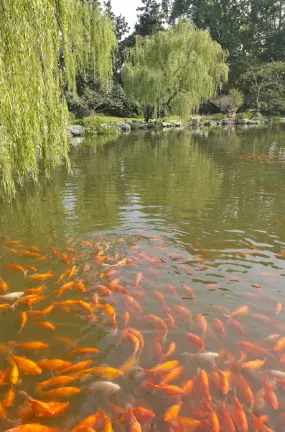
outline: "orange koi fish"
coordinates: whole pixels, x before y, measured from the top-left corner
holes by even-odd
[[[191,393],[194,387],[194,381],[195,380],[192,379],[188,380],[185,384],[184,382],[183,388],[185,395],[187,395]]]
[[[281,312],[282,308],[282,304],[283,303],[277,302],[275,306],[276,316]]]
[[[6,282],[1,278],[0,279],[0,290],[1,294],[5,294],[7,292],[8,288],[8,286]]]
[[[243,305],[243,306],[239,308],[231,314],[230,318],[232,319],[238,316],[243,316],[248,314],[248,311],[249,309],[247,305]]]
[[[160,364],[149,370],[148,371],[148,372],[153,373],[169,373],[171,370],[179,365],[179,363],[177,360],[174,360],[166,362]]]
[[[283,350],[285,346],[285,337],[283,337],[279,339],[278,340],[274,345],[273,348],[273,351],[278,352]]]
[[[143,273],[139,272],[136,277],[135,282],[135,286],[137,289],[142,278],[142,274]]]
[[[166,316],[166,318],[170,328],[175,329],[173,330],[177,329],[177,325],[176,327],[175,322],[173,316],[169,313],[167,313]]]
[[[243,327],[237,320],[230,318],[228,322],[229,324],[230,325],[242,335],[244,336],[248,336],[248,334],[244,329]]]
[[[126,328],[128,324],[130,319],[130,315],[128,311],[124,311],[123,320],[123,326]]]
[[[20,255],[23,256],[36,257],[40,257],[40,254],[36,252],[31,252],[27,250],[21,250]]]
[[[44,274],[40,274],[26,275],[25,278],[36,281],[40,281],[48,279],[53,277],[53,274],[51,270],[48,271],[48,272]]]
[[[20,374],[29,375],[38,375],[42,373],[42,369],[34,362],[26,357],[19,356],[15,356],[11,354],[10,355],[10,356],[13,361],[16,365],[18,369]]]
[[[60,296],[65,292],[71,289],[75,284],[75,282],[73,281],[69,282],[68,282],[61,286],[55,293],[57,296]]]
[[[68,353],[69,356],[77,355],[94,354],[98,353],[99,351],[99,349],[95,348],[79,348],[81,349],[76,349],[71,352]]]
[[[215,318],[214,320],[213,318],[213,325],[215,329],[223,339],[224,335],[225,337],[225,330],[223,324],[219,319]]]
[[[166,324],[165,324],[163,320],[155,315],[148,314],[150,315],[146,315],[147,320],[159,330],[165,331],[164,332],[164,338],[166,338],[168,332],[168,328]]]
[[[84,360],[86,361],[82,361],[69,366],[57,372],[57,375],[65,374],[76,373],[81,371],[92,364],[93,361],[91,360]]]
[[[40,252],[40,249],[38,247],[31,245],[33,246],[27,246],[27,249],[29,249],[35,252]]]
[[[178,425],[182,427],[182,429],[180,428],[174,430],[178,432],[187,431],[194,431],[198,428],[200,427],[202,422],[199,420],[194,419],[189,417],[184,417],[178,416],[177,419]]]
[[[227,408],[225,403],[223,403],[221,407],[221,413],[218,417],[220,422],[221,427],[222,425],[222,430],[224,430],[228,432],[236,432],[236,428],[230,413],[229,412]]]
[[[279,407],[279,403],[276,395],[272,387],[268,382],[266,379],[263,380],[264,384],[264,391],[265,389],[264,399],[268,405],[269,406],[273,409],[277,411]]]
[[[80,281],[76,281],[75,284],[75,288],[77,291],[84,292],[86,291],[86,288],[83,281],[81,279]]]
[[[233,415],[236,423],[238,427],[240,432],[248,432],[249,429],[248,426],[247,418],[242,405],[239,401],[235,394],[234,395],[234,404]]]
[[[10,269],[17,272],[25,272],[25,268],[22,267],[22,266],[14,264],[6,264],[6,268]]]
[[[128,337],[130,341],[133,345],[134,346],[134,350],[133,355],[137,354],[140,349],[140,342],[139,340],[134,334],[130,333],[129,332]]]
[[[89,416],[84,419],[79,423],[77,425],[71,432],[76,432],[89,431],[89,428],[91,428],[95,427],[98,422],[98,414],[97,412],[94,414]]]
[[[129,429],[127,429],[131,432],[142,432],[141,426],[136,417],[133,413],[132,407],[129,405],[128,407],[127,405],[127,410],[126,414],[128,419]]]
[[[167,410],[163,416],[163,420],[166,422],[172,422],[176,420],[178,416],[182,406],[182,402],[181,401],[175,405],[170,406]]]
[[[2,405],[6,408],[9,408],[14,405],[12,404],[14,403],[15,395],[14,391],[12,387],[10,387],[10,388],[6,393],[2,401]]]
[[[111,367],[103,366],[99,366],[97,367],[91,368],[84,371],[83,375],[93,375],[110,380],[113,380],[125,374],[122,370],[119,370]]]
[[[12,248],[9,248],[7,249],[8,253],[13,254],[18,254],[18,251],[17,250]]]
[[[263,360],[248,361],[250,362],[245,363],[242,365],[242,369],[255,370],[259,369],[265,365],[266,359],[265,360],[261,361]]]
[[[27,424],[18,426],[14,428],[8,430],[5,432],[61,432],[61,429],[54,428],[38,424],[32,423],[31,424]]]
[[[39,392],[39,396],[45,399],[68,399],[73,396],[79,393],[80,389],[76,387],[61,387],[56,389],[50,390],[43,392],[44,391]]]
[[[220,432],[220,425],[218,417],[211,405],[208,403],[206,403],[206,406],[208,410],[210,415],[209,416],[207,422],[210,425],[211,429],[212,432]]]
[[[184,307],[179,305],[174,305],[174,308],[177,313],[177,316],[180,316],[184,318],[185,319],[190,321],[190,325],[192,322],[192,315],[190,311]]]
[[[174,367],[163,379],[160,384],[163,385],[169,384],[169,383],[174,381],[178,379],[181,375],[183,370],[183,367],[181,366],[176,366],[178,367]],[[187,393],[184,388],[182,389]]]
[[[56,336],[56,339],[61,342],[70,347],[74,349],[77,348],[77,344],[71,340],[72,339],[62,337]]]
[[[11,308],[11,305],[7,303],[3,304],[1,304],[0,307],[0,311],[2,311],[7,310]]]
[[[227,395],[229,392],[231,388],[229,382],[227,374],[219,369],[216,365],[214,368],[215,369],[217,373],[219,378],[219,382],[218,386],[221,391],[224,394],[222,395]]]
[[[125,306],[130,314],[135,315],[141,315],[142,311],[142,309],[140,305],[137,300],[135,300],[132,296],[128,295],[124,295],[124,302]]]
[[[46,288],[43,286],[38,286],[40,287],[32,288],[24,289],[25,294],[30,295],[35,295],[40,293]]]
[[[201,333],[201,337],[204,337],[206,333],[207,329],[207,322],[205,318],[202,314],[198,314],[197,317],[197,325]]]
[[[46,316],[53,310],[54,306],[55,305],[51,305],[46,308],[42,310],[38,311],[31,311],[28,313],[34,317],[41,317]]]
[[[204,346],[204,341],[198,336],[192,333],[187,333],[188,336],[190,340],[190,342],[198,347],[199,351],[204,351],[205,345]]]
[[[29,307],[33,306],[34,305],[39,303],[47,298],[46,296],[36,296],[36,297],[28,299],[27,300],[26,302]]]
[[[13,359],[11,358],[9,358],[10,370],[9,368],[8,380],[10,384],[17,384],[19,375],[19,371],[17,366]]]
[[[33,322],[33,324],[39,327],[49,330],[53,331],[55,330],[55,326],[51,323],[47,321],[43,321],[45,322]]]
[[[70,280],[72,276],[76,274],[77,270],[76,266],[74,264],[70,270],[68,276],[68,280]]]
[[[93,313],[93,306],[86,302],[87,301],[81,300],[77,300],[77,305],[86,312],[88,312],[89,315],[92,315]]]
[[[172,397],[176,397],[181,396],[185,394],[184,389],[181,388],[173,385],[161,385],[163,384],[158,385],[147,382],[145,384],[146,387],[151,388],[162,391],[165,395]]]
[[[37,362],[38,365],[42,370],[47,371],[51,370],[58,371],[68,367],[71,365],[71,362],[62,360],[60,359],[53,359],[51,360],[42,360]]]
[[[10,342],[9,345],[15,348],[20,348],[25,350],[32,351],[38,350],[45,349],[49,347],[48,344],[36,341],[31,341],[33,342],[26,342],[20,343]]]
[[[177,291],[175,287],[173,285],[169,284],[166,286],[168,287],[168,291],[169,291],[174,294],[177,295]]]
[[[37,393],[44,389],[48,387],[55,386],[64,386],[74,381],[75,379],[75,377],[69,376],[58,376],[49,379],[40,383],[36,384],[36,391]]]
[[[192,288],[188,286],[184,285],[182,285],[182,287],[186,294],[190,296],[188,297],[190,297],[195,300],[195,294]]]
[[[202,369],[201,369],[198,377],[199,387],[201,392],[205,397],[207,401],[211,401],[212,399],[210,394],[208,377],[206,371]]]
[[[176,349],[176,345],[173,341],[168,347],[167,351],[162,355],[161,360],[163,361],[174,353]]]
[[[253,406],[254,402],[254,396],[252,391],[248,383],[247,382],[240,373],[237,373],[233,375],[233,379],[234,383],[238,389],[241,397],[245,403],[251,407]]]
[[[243,350],[256,355],[257,354],[262,355],[264,358],[264,355],[268,354],[267,350],[253,343],[248,342],[244,341],[237,341],[236,344]]]

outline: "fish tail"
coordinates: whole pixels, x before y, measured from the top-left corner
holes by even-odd
[[[30,397],[27,392],[23,391],[24,390],[19,390],[18,393],[19,394],[27,398],[28,399],[30,399]]]
[[[10,347],[15,348],[17,345],[15,341],[9,341],[8,344]]]
[[[162,342],[165,343],[167,341],[168,331],[167,329],[162,339]]]

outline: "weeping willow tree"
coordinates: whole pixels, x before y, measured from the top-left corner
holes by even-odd
[[[201,104],[216,94],[217,89],[223,81],[227,80],[228,68],[225,63],[225,54],[219,44],[212,40],[210,34],[206,31],[198,30],[187,21],[182,20],[166,31],[160,31],[156,35],[144,38],[137,37],[135,46],[127,51],[125,65],[123,71],[123,80],[125,89],[128,95],[133,96],[142,104],[144,108],[153,107],[157,117],[163,112],[177,114],[185,118]]]
[[[10,197],[15,194],[15,182],[23,183],[27,177],[37,181],[40,167],[44,169],[46,176],[50,177],[52,169],[64,161],[69,168],[68,148],[66,136],[67,108],[63,93],[64,85],[76,93],[76,74],[82,72],[92,71],[95,80],[101,83],[103,88],[108,89],[111,83],[113,51],[116,47],[117,43],[112,23],[106,14],[102,14],[97,5],[91,0],[1,0],[0,5],[0,174],[2,186],[1,191]]]

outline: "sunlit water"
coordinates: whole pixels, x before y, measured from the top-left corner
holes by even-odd
[[[228,353],[215,362],[222,371],[230,370],[229,358],[239,359],[240,351],[237,341],[248,341],[258,344],[269,352],[265,355],[247,353],[245,361],[268,358],[267,362],[258,372],[241,371],[254,395],[263,388],[263,377],[268,378],[278,398],[279,406],[277,410],[267,405],[253,409],[254,415],[269,415],[267,426],[277,432],[285,429],[285,391],[266,370],[285,371],[282,355],[285,348],[277,352],[273,349],[276,339],[264,342],[264,338],[274,334],[285,336],[284,309],[276,316],[276,303],[284,304],[285,212],[285,126],[269,128],[231,129],[198,132],[185,130],[151,134],[124,136],[115,141],[102,144],[95,140],[86,141],[84,145],[72,147],[71,155],[73,175],[68,175],[64,169],[55,172],[50,184],[42,179],[40,187],[21,190],[13,203],[1,203],[0,219],[2,240],[1,247],[0,275],[8,285],[8,293],[45,284],[44,299],[31,310],[40,310],[52,303],[70,299],[83,299],[94,307],[95,320],[85,311],[77,307],[64,311],[56,306],[45,319],[55,325],[55,331],[38,328],[29,314],[27,324],[19,335],[20,311],[30,311],[24,304],[0,313],[0,339],[4,347],[9,342],[41,341],[50,344],[47,350],[30,352],[20,348],[13,348],[12,353],[35,360],[59,358],[75,362],[92,358],[93,366],[106,365],[119,369],[132,355],[134,347],[128,339],[120,340],[124,327],[125,311],[130,313],[130,321],[126,326],[140,330],[146,344],[137,357],[137,366],[150,370],[162,361],[158,343],[166,353],[171,342],[176,344],[175,352],[163,360],[178,360],[184,368],[181,376],[171,384],[182,387],[186,381],[197,376],[200,368],[208,372],[214,409],[219,413],[221,404],[225,399],[231,413],[234,388],[247,413],[249,430],[253,430],[250,410],[234,377],[230,381],[231,390],[224,396],[211,378],[214,370],[210,362],[184,358],[183,352],[197,353],[197,347],[190,342],[187,332],[202,336],[196,317],[199,313],[206,317],[205,351],[219,352],[225,347]],[[164,422],[161,417],[178,400],[165,395],[163,390],[155,390],[142,386],[148,379],[136,366],[114,381],[121,389],[110,397],[86,388],[100,378],[93,376],[87,381],[77,380],[70,385],[80,388],[80,393],[68,399],[70,404],[63,414],[52,419],[43,419],[41,423],[64,430],[72,430],[78,422],[101,407],[112,418],[114,430],[130,430],[128,420],[119,425],[109,402],[124,409],[128,403],[153,410],[155,415],[150,427],[157,431],[181,430],[177,425]],[[19,391],[23,390],[36,399],[35,384],[52,376],[54,372],[48,371],[39,376],[20,376],[20,381],[14,387],[16,397],[0,427],[1,432],[19,424],[17,409],[26,399]],[[205,421],[200,413],[207,412],[197,380],[196,386],[190,394],[182,396],[183,404],[179,415]],[[40,274],[53,270],[54,277],[43,282],[33,282],[25,278],[23,273],[6,268],[6,263],[35,266]],[[77,272],[70,280],[84,280],[86,291],[69,290],[59,297],[54,293],[69,277],[64,277],[60,284],[57,278],[74,264]],[[95,347],[100,350],[97,354],[69,357],[66,352],[70,349],[55,336],[71,338],[80,347]],[[248,305],[248,312],[235,317],[248,335],[244,335],[229,322],[229,315],[242,305]],[[116,326],[95,304],[111,304],[116,312]],[[124,288],[138,303],[141,310],[127,303],[124,292],[115,289],[111,282],[116,279],[119,286]],[[44,258],[23,256],[21,251],[31,245],[37,246]],[[159,316],[168,328],[168,332],[156,328],[148,318],[149,314]],[[215,318],[221,320],[225,329],[225,338],[221,337],[212,325]],[[9,368],[6,350],[0,354],[0,369]],[[177,305],[191,312],[193,322],[178,311]],[[7,393],[8,385],[0,387],[2,398]],[[183,286],[191,287],[195,295],[195,300]],[[198,430],[215,430],[204,423]],[[169,324],[167,312],[173,317],[175,326]],[[63,262],[61,253],[68,254],[67,263]],[[110,295],[97,285],[108,287]],[[20,244],[10,244],[8,240],[18,240]],[[142,279],[136,283],[138,273],[142,273]],[[98,259],[100,254],[107,257],[105,261]],[[149,428],[142,423],[142,430]]]

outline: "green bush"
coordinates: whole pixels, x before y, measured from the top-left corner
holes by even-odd
[[[254,117],[253,113],[248,111],[249,112],[246,112],[238,113],[236,116],[237,119],[250,119]]]
[[[217,113],[213,115],[212,118],[214,121],[221,121],[225,116],[225,115],[221,113]]]
[[[280,116],[274,116],[269,119],[274,123],[280,123]]]

